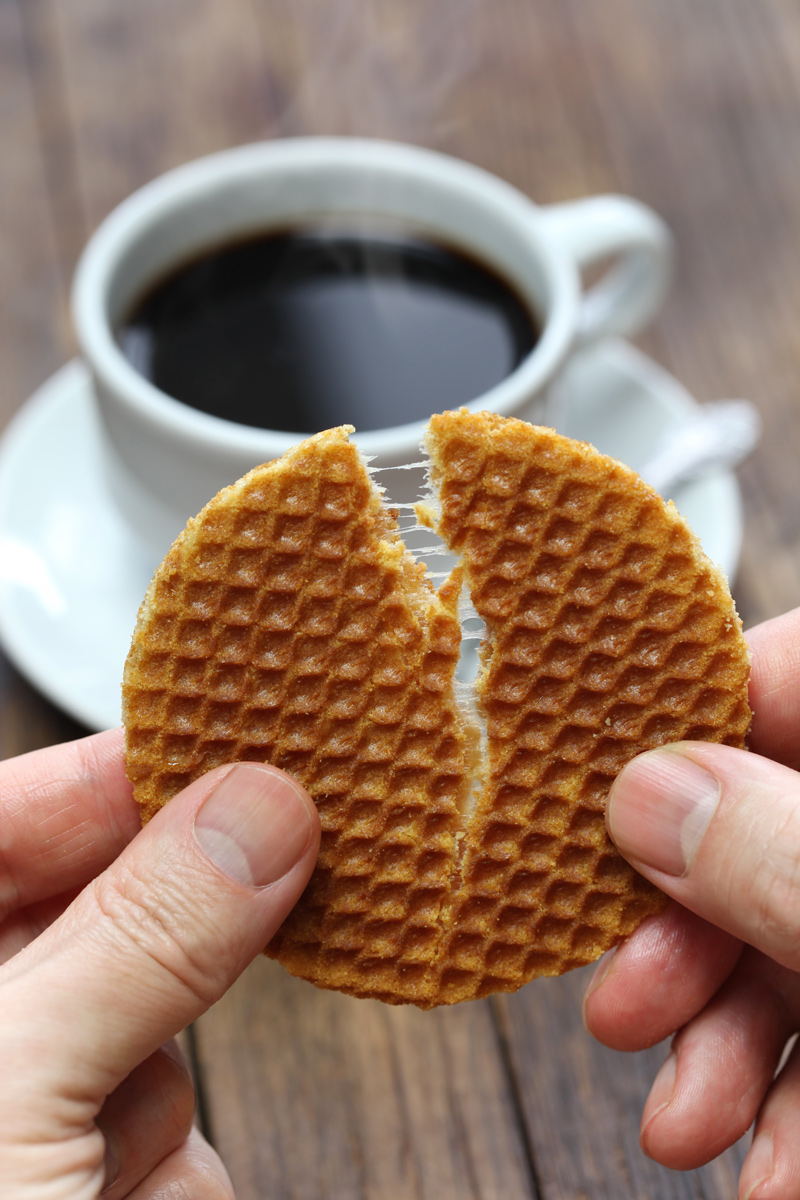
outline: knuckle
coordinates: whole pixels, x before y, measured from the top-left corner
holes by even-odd
[[[143,879],[129,866],[118,865],[118,869],[101,876],[92,884],[94,902],[112,943],[124,949],[130,973],[141,970],[143,960],[153,964],[189,992],[192,998],[206,1006],[214,1002],[218,994],[216,983],[219,973],[219,948],[210,928],[205,928],[198,908],[187,904],[179,889],[162,879],[156,892],[151,881]]]
[[[763,854],[759,857],[751,874],[750,885],[746,886],[745,901],[751,908],[755,944],[777,959],[792,966],[800,966],[800,954],[797,949],[800,936],[800,808],[791,807],[773,830]]]

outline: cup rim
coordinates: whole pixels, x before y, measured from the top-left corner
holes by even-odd
[[[211,154],[169,170],[131,194],[105,218],[89,240],[79,260],[72,287],[72,317],[80,349],[102,391],[140,418],[145,417],[166,435],[213,447],[217,453],[272,458],[309,435],[235,423],[200,411],[164,393],[136,371],[123,354],[112,333],[106,306],[118,263],[155,220],[217,186],[223,171],[229,181],[253,179],[266,170],[310,165],[379,169],[382,165],[412,171],[417,179],[448,184],[488,200],[521,228],[533,244],[553,299],[535,348],[506,378],[464,406],[473,412],[485,409],[510,416],[524,405],[553,377],[570,349],[577,327],[579,296],[577,268],[539,229],[536,204],[512,185],[471,163],[421,147],[378,139],[339,137],[301,137],[251,143]],[[356,433],[354,439],[364,455],[400,461],[423,440],[426,420]]]

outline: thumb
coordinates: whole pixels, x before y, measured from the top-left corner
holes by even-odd
[[[770,760],[730,747],[695,742],[680,743],[648,752],[631,761],[616,778],[609,795],[606,816],[610,836],[624,856],[640,872],[681,904],[793,970],[800,970],[800,774]]]
[[[301,786],[276,768],[248,762],[212,771],[185,789],[153,818],[109,869],[84,890],[63,916],[8,964],[0,979],[4,1012],[17,1013],[13,1048],[2,1047],[17,1059],[27,1085],[48,1098],[62,1094],[85,1101],[89,1108],[112,1090],[139,1063],[216,1001],[267,943],[298,898],[313,868],[320,830],[314,805]]]

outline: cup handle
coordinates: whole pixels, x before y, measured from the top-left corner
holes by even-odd
[[[669,230],[660,217],[647,206],[624,196],[606,195],[544,207],[541,211],[548,231],[581,270],[600,260],[613,256],[618,258],[598,282],[584,292],[578,323],[577,342],[582,344],[607,336],[632,334],[644,327],[660,308],[669,286],[672,273],[673,240]]]

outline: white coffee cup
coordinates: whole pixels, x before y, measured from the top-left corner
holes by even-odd
[[[671,236],[661,219],[646,206],[625,197],[604,195],[541,208],[502,180],[472,165],[420,148],[368,139],[305,138],[242,146],[172,170],[129,197],[100,226],[81,255],[73,290],[73,316],[80,346],[92,374],[106,445],[107,475],[111,491],[125,518],[155,556],[161,556],[184,524],[218,490],[258,464],[278,456],[305,435],[245,426],[199,411],[166,395],[136,371],[118,346],[115,331],[139,298],[178,265],[241,236],[327,221],[380,220],[465,251],[507,280],[539,319],[541,335],[530,354],[499,384],[475,398],[468,407],[541,420],[548,387],[572,350],[602,336],[635,333],[657,312],[667,289],[671,271]],[[423,421],[356,434],[358,446],[384,467],[418,460]],[[583,292],[580,271],[610,255],[616,260],[597,284]]]

